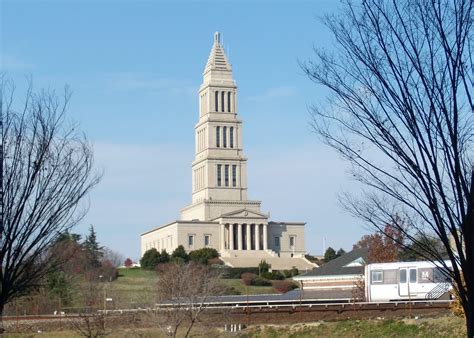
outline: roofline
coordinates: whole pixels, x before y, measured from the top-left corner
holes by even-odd
[[[219,224],[219,222],[209,221],[204,221],[194,220],[196,221],[190,220],[177,220],[170,222],[160,226],[154,228],[139,235],[142,236],[148,234],[157,230],[159,230],[174,224]]]
[[[306,222],[299,222],[283,221],[271,221],[267,222],[270,224],[271,223],[279,224],[294,225],[305,225],[308,223]]]
[[[291,279],[295,280],[311,280],[318,279],[322,280],[333,279],[339,279],[358,278],[364,277],[364,274],[346,274],[344,275],[330,275],[310,276],[312,275],[305,276],[307,275],[296,276]]]

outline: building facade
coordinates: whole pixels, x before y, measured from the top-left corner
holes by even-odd
[[[312,269],[314,265],[305,259],[305,222],[281,222],[269,221],[269,214],[261,212],[261,202],[247,199],[247,159],[243,154],[242,121],[238,118],[237,87],[233,77],[232,68],[221,45],[219,33],[215,33],[213,46],[203,74],[203,82],[199,90],[199,119],[195,127],[195,157],[192,163],[192,204],[181,210],[181,219],[158,227],[141,235],[141,254],[152,248],[172,252],[177,246],[182,245],[189,251],[205,247],[215,248],[220,254],[225,263],[232,266],[256,266],[262,258],[271,263],[274,269],[297,267],[301,269]]]

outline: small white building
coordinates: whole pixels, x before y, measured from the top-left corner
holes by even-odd
[[[275,269],[289,269],[294,266],[301,270],[311,269],[316,265],[305,259],[305,222],[283,222],[269,221],[269,214],[260,210],[261,202],[247,199],[247,158],[243,155],[242,122],[237,115],[237,87],[233,77],[231,66],[220,43],[219,33],[215,33],[214,43],[203,75],[204,79],[199,91],[199,119],[195,127],[195,158],[192,164],[192,204],[181,210],[181,219],[158,227],[141,234],[141,254],[150,249],[165,250],[170,253],[180,245],[189,251],[205,247],[216,248],[226,264],[236,267],[245,267],[256,266],[263,258]]]

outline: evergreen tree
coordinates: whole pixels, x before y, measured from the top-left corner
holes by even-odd
[[[151,248],[145,252],[143,256],[140,260],[140,264],[143,269],[150,270],[154,270],[156,267],[160,262],[161,255],[160,254],[155,248]]]
[[[84,242],[83,245],[85,249],[88,253],[90,258],[91,265],[95,267],[100,267],[100,261],[103,256],[103,247],[98,244],[97,240],[96,233],[93,226],[91,225],[89,229],[89,233],[86,237]]]
[[[345,250],[341,248],[337,251],[336,256],[339,257],[343,255],[346,254]]]
[[[328,247],[324,255],[324,260],[326,263],[338,257],[335,251],[332,247]]]

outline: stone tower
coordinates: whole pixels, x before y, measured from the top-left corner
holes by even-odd
[[[237,111],[237,87],[233,78],[232,69],[220,41],[220,35],[217,31],[214,36],[214,42],[203,75],[203,82],[199,91],[199,120],[195,127],[195,158],[192,164],[192,205],[182,210],[182,219],[193,220],[208,220],[216,218],[223,214],[237,210],[246,209],[259,212],[260,201],[247,201],[247,173],[246,166],[247,160],[243,154],[242,129],[242,121],[238,119]]]

